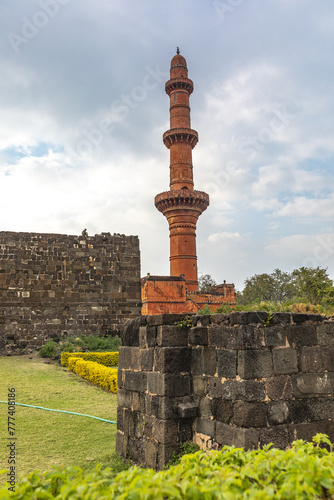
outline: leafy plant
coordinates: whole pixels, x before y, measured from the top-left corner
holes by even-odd
[[[39,355],[44,358],[49,358],[54,357],[57,353],[58,348],[58,344],[51,340],[50,340],[46,342],[46,343],[39,351]]]
[[[190,317],[190,316],[186,315],[184,319],[177,323],[177,327],[181,329],[187,327],[185,328],[190,328],[194,325],[192,325],[192,321]]]
[[[172,466],[179,464],[183,456],[188,454],[192,454],[196,452],[200,449],[198,445],[195,443],[187,441],[181,444],[179,453],[173,452],[173,453],[170,459],[166,465],[165,465],[164,469],[167,469]]]
[[[197,312],[198,315],[209,315],[213,313],[214,311],[210,309],[209,305],[207,304],[205,304],[203,308],[199,309]]]
[[[312,444],[300,440],[293,442],[291,448],[285,451],[276,449],[270,444],[261,449],[245,451],[241,448],[225,446],[219,451],[200,451],[182,456],[179,463],[159,472],[153,470],[133,467],[121,472],[115,478],[113,469],[104,469],[98,464],[92,472],[86,473],[78,467],[60,468],[44,473],[32,472],[18,483],[16,492],[10,497],[17,500],[25,498],[54,498],[58,500],[65,498],[82,499],[95,498],[152,500],[167,499],[206,499],[214,500],[231,499],[235,500],[250,499],[259,500],[263,499],[310,500],[334,498],[334,454],[321,446],[331,446],[327,435],[317,435]],[[8,498],[7,483],[0,490],[0,498]]]

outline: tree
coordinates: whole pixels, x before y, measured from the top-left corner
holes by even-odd
[[[310,268],[302,267],[293,271],[292,274],[294,277],[296,284],[298,297],[307,299],[312,304],[317,304],[332,301],[333,293],[333,282],[329,277],[327,273],[327,268],[322,270],[319,266],[316,268]]]
[[[198,280],[199,292],[202,293],[210,293],[212,287],[217,285],[214,279],[208,274],[204,274],[206,275],[202,275]]]
[[[289,273],[283,272],[276,268],[271,274],[264,273],[259,275],[254,276],[245,280],[245,287],[243,291],[239,296],[239,302],[244,304],[254,302],[267,301],[282,302],[290,299],[295,296],[297,291],[294,277]]]

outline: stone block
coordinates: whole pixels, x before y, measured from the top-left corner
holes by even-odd
[[[116,453],[124,458],[128,457],[127,456],[128,440],[128,436],[125,436],[122,432],[118,431],[117,430],[116,439]]]
[[[292,376],[293,394],[297,397],[306,397],[320,395],[334,395],[334,373],[326,373],[322,374],[314,373],[307,373],[303,374],[297,374]]]
[[[164,420],[177,419],[179,418],[178,409],[178,403],[175,397],[159,397],[158,414],[159,418]]]
[[[279,313],[274,313],[270,322],[271,325],[288,325],[292,323],[292,314],[290,313],[285,313],[277,312]]]
[[[119,389],[117,392],[117,402],[118,406],[129,408],[133,407],[132,406],[132,392],[124,389]]]
[[[222,396],[222,383],[219,377],[209,377],[208,382],[208,396],[211,398],[218,398]]]
[[[229,315],[225,314],[217,313],[219,314],[213,314],[211,317],[211,323],[216,325],[220,324],[224,324],[228,325],[229,323]]]
[[[318,339],[318,343],[321,345],[334,345],[334,322],[329,322],[316,326],[317,335]]]
[[[231,325],[236,325],[236,324],[240,325],[259,324],[263,324],[269,320],[269,313],[262,311],[251,311],[249,312],[243,311],[239,312],[233,312],[229,314],[229,321]]]
[[[334,420],[331,421],[320,421],[313,423],[301,423],[293,425],[292,424],[288,426],[289,434],[289,441],[291,442],[300,439],[307,441],[312,441],[312,438],[318,433],[327,434],[332,443],[334,440]]]
[[[295,324],[299,325],[304,323],[315,322],[322,322],[324,318],[322,315],[318,314],[295,313],[294,313],[292,313],[292,319]]]
[[[242,379],[252,379],[257,378],[270,377],[273,373],[273,367],[271,353],[270,351],[258,350],[243,350],[238,352],[238,373]]]
[[[155,469],[157,468],[158,452],[158,443],[156,442],[152,439],[147,439],[144,444],[145,461],[145,465],[150,468]]]
[[[231,380],[226,380],[222,385],[222,397],[227,400],[257,401],[262,401],[266,398],[265,383],[261,381],[255,381],[247,380],[243,381]]]
[[[209,384],[208,386],[209,377],[203,376],[198,376],[194,375],[192,378],[193,384],[193,391],[194,395],[202,397],[206,395],[208,392]]]
[[[217,360],[218,376],[225,378],[235,378],[237,374],[237,352],[234,350],[221,349],[217,349]]]
[[[143,326],[139,327],[139,347],[142,349],[147,348],[147,326]]]
[[[159,402],[160,396],[148,394],[145,394],[145,413],[148,415],[158,417],[159,406]]]
[[[177,406],[179,416],[183,419],[191,419],[197,417],[199,413],[199,407],[198,403],[194,402],[190,402],[188,403],[179,403]]]
[[[263,337],[263,327],[259,327],[255,325],[225,326],[215,325],[209,328],[209,345],[215,346],[215,347],[233,350],[250,349],[257,349],[261,348],[264,342]]]
[[[221,398],[215,398],[213,399],[212,400],[212,414],[215,420],[218,420],[225,423],[229,423],[230,422],[233,415],[233,402],[231,401],[227,401]]]
[[[163,468],[168,462],[171,458],[173,454],[178,454],[180,451],[180,447],[179,443],[167,444],[159,443],[158,446],[158,469],[163,469]]]
[[[157,327],[151,326],[147,326],[146,336],[147,346],[148,347],[155,347],[157,344]]]
[[[258,443],[260,434],[260,430],[251,428],[247,429],[233,427],[224,423],[220,422],[216,422],[216,436],[215,440],[221,445],[225,445],[232,446],[241,447],[245,449],[255,449],[258,447]]]
[[[298,346],[310,346],[318,344],[317,327],[312,324],[303,324],[299,325],[293,325],[287,326],[285,332],[287,336],[288,341],[291,347]]]
[[[146,317],[140,316],[137,318],[125,321],[121,329],[121,333],[120,334],[123,346],[139,346],[139,330],[140,326],[144,326],[146,323]]]
[[[269,405],[268,414],[268,421],[270,425],[277,425],[286,423],[291,421],[291,415],[290,406],[288,402],[284,401],[277,401],[279,402],[274,402]]]
[[[153,326],[170,325],[176,323],[177,323],[183,320],[187,314],[161,314],[159,315],[155,315],[147,316],[147,322],[148,326]],[[191,316],[193,315],[189,314],[187,315]]]
[[[215,434],[215,424],[216,424],[214,420],[205,419],[201,418],[196,419],[195,428],[195,432],[197,432],[203,434],[212,438],[214,438]]]
[[[151,371],[153,370],[154,352],[154,348],[145,348],[147,349],[142,349],[140,352],[140,369],[144,371]]]
[[[262,447],[268,444],[273,443],[274,447],[284,450],[289,444],[289,432],[287,426],[275,426],[277,427],[261,429],[260,434],[260,446]]]
[[[283,376],[277,376],[267,379],[266,384],[267,391],[268,397],[272,400],[286,400],[291,398],[292,394],[292,384],[291,377],[286,375],[287,376],[281,375]]]
[[[193,419],[182,419],[179,424],[180,428],[179,432],[180,438],[180,443],[183,443],[188,441],[192,441],[193,436],[193,432],[192,425]]]
[[[304,399],[292,400],[290,404],[291,406],[291,411],[292,419],[294,423],[308,422],[312,422],[330,419],[334,419],[334,398],[310,398],[308,399]]]
[[[186,375],[163,374],[156,372],[148,372],[148,393],[155,394],[163,396],[184,396],[190,394],[191,390],[190,377]]]
[[[189,330],[189,344],[194,345],[208,345],[208,327],[198,326],[194,327]]]
[[[180,329],[175,325],[164,325],[158,326],[157,333],[157,345],[161,347],[171,347],[188,346],[188,329],[184,328]]]
[[[162,373],[173,373],[175,374],[185,372],[190,372],[191,364],[191,357],[192,355],[191,348],[185,347],[162,347],[160,348],[156,348],[155,350],[154,371],[158,371]]]
[[[239,427],[243,427],[247,428],[252,427],[265,427],[267,423],[267,407],[265,403],[253,403],[242,401],[237,401],[233,407],[233,416],[232,423]]]
[[[200,418],[209,419],[212,415],[212,401],[214,401],[210,398],[206,397],[205,398],[201,398],[199,402],[199,414]]]
[[[123,371],[125,370],[123,370],[119,368],[118,367],[117,378],[117,385],[118,389],[122,389],[123,387]]]
[[[334,372],[334,346],[329,345],[325,347],[321,346],[309,347],[305,347],[301,349],[300,358],[300,368],[302,372],[323,372],[325,371]]]
[[[132,395],[132,404],[131,409],[134,411],[138,411],[142,413],[146,412],[145,411],[145,393],[139,392],[133,392]]]
[[[203,352],[204,347],[193,347],[192,349],[191,362],[191,373],[194,375],[203,375],[204,371],[204,367]]]
[[[132,391],[145,392],[147,389],[147,375],[149,375],[145,372],[133,371],[129,370],[125,370],[124,373],[124,381],[123,383],[124,389]]]
[[[216,349],[211,347],[204,347],[203,350],[203,373],[206,375],[215,375],[217,370],[217,360]]]
[[[128,441],[128,457],[130,460],[140,464],[144,465],[144,446],[143,441],[136,438],[130,437]]]
[[[179,441],[178,426],[178,422],[174,420],[167,420],[155,419],[153,423],[153,436],[159,443],[168,444],[174,444]]]
[[[192,323],[194,326],[201,327],[206,327],[211,324],[212,320],[212,316],[210,315],[195,315],[191,316]],[[213,316],[217,316],[216,314]]]
[[[124,369],[130,369],[131,365],[131,347],[127,346],[120,346],[119,349],[119,359],[118,364],[119,368]]]
[[[296,349],[285,347],[287,348],[281,348],[273,349],[272,353],[273,357],[274,372],[278,375],[289,374],[293,373],[298,372],[298,366],[297,353]]]
[[[284,329],[285,328],[281,325],[277,325],[275,326],[269,326],[265,328],[264,327],[265,345],[268,347],[272,347],[285,346],[286,344],[286,337]]]

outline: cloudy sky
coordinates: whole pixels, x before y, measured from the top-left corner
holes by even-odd
[[[137,0],[0,0],[0,111],[0,230],[78,234],[86,227],[90,236],[102,232],[134,234],[140,237],[142,274],[169,274],[169,236],[167,220],[153,206],[154,195],[169,189],[169,152],[162,143],[162,135],[169,127],[169,100],[164,91],[171,59],[178,45],[188,62],[189,74],[195,86],[191,99],[192,127],[199,132],[199,142],[193,152],[195,188],[210,194],[210,206],[198,221],[197,239],[199,272],[211,275],[218,282],[234,282],[240,291],[247,277],[279,268],[287,272],[302,266],[322,266],[334,277],[334,194],[333,173],[334,151],[334,1],[327,0]]]

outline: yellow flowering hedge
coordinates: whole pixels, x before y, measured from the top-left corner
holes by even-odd
[[[114,366],[118,366],[118,352],[86,352],[88,353],[81,352],[71,353],[67,352],[63,352],[61,355],[61,364],[64,366],[68,366],[68,361],[70,357],[77,357],[82,359],[86,361],[92,361],[108,367]]]
[[[95,384],[100,386],[105,389],[113,393],[117,393],[117,369],[104,366],[97,362],[91,361],[87,361],[78,357],[68,357],[68,367],[71,371]]]

